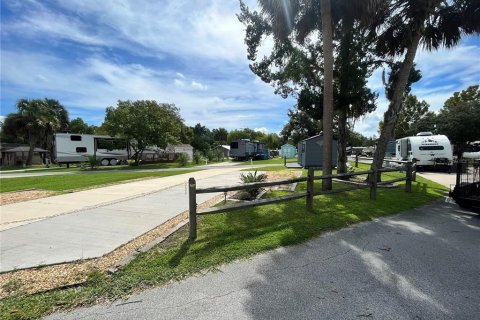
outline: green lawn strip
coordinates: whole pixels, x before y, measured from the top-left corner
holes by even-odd
[[[192,243],[188,241],[188,228],[182,228],[168,241],[139,256],[115,275],[93,272],[88,283],[80,287],[33,295],[20,294],[0,301],[1,319],[26,319],[37,318],[56,310],[88,305],[103,301],[126,297],[136,291],[164,284],[172,280],[177,280],[200,271],[213,270],[220,265],[241,258],[245,258],[278,247],[302,243],[329,230],[335,230],[361,221],[365,221],[411,209],[428,203],[442,196],[446,188],[419,176],[412,184],[412,193],[406,193],[401,182],[399,189],[377,189],[377,200],[369,200],[369,189],[364,189],[326,196],[318,196],[314,198],[314,211],[310,213],[305,212],[305,198],[283,203],[235,211],[230,213],[204,216],[199,217],[198,232],[198,239]],[[282,195],[286,193],[276,192],[270,196]],[[305,188],[303,182],[298,189]]]
[[[271,159],[265,160],[257,160],[249,161],[251,160],[246,161],[238,162],[239,165],[248,165],[252,163],[254,165],[273,164],[282,164],[284,163],[284,159],[279,157],[276,157]],[[295,163],[297,162],[297,158],[289,158],[288,160],[287,158],[287,163]]]
[[[178,171],[166,171],[144,172],[98,172],[92,173],[63,175],[43,176],[12,178],[1,179],[0,184],[0,192],[4,192],[17,191],[29,189],[36,189],[54,191],[61,191],[65,192],[84,188],[93,187],[136,179],[152,177],[164,177],[192,172],[196,170],[180,170]]]
[[[242,171],[294,171],[303,170],[300,168],[287,168],[283,166],[264,166],[266,167],[250,168],[240,170]]]

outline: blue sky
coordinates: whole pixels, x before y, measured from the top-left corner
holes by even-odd
[[[1,117],[15,110],[15,101],[20,98],[40,98],[47,97],[57,99],[68,109],[71,119],[79,116],[91,124],[99,125],[103,121],[105,108],[116,104],[117,100],[153,99],[158,101],[177,104],[187,124],[193,125],[199,122],[211,128],[222,127],[229,129],[248,127],[273,132],[279,132],[287,121],[287,110],[296,103],[293,99],[284,99],[273,94],[273,89],[254,75],[248,67],[243,27],[234,15],[239,11],[238,1],[215,0],[105,1],[75,0],[53,1],[25,0],[21,1],[1,0]],[[422,80],[413,87],[413,93],[430,104],[433,111],[437,111],[452,93],[480,82],[480,38],[469,37],[453,50],[443,49],[435,53],[419,52],[416,61],[423,74]],[[374,135],[387,105],[383,92],[380,69],[369,79],[369,87],[380,92],[377,111],[356,122],[355,129],[367,136]],[[246,1],[252,8],[257,1]],[[265,45],[268,51],[268,40]]]

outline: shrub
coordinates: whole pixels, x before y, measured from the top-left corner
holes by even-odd
[[[176,160],[180,167],[186,167],[188,163],[188,159],[189,161],[187,154],[183,153],[181,153],[177,155],[177,159]]]
[[[193,155],[193,161],[195,164],[199,164],[201,162],[202,158],[202,156],[200,152],[196,151]]]
[[[257,171],[253,172],[255,173],[249,172],[244,174],[243,172],[240,176],[240,178],[242,183],[247,184],[245,183],[263,182],[267,180],[267,175],[265,174],[261,174],[257,175]],[[262,188],[254,188],[242,191],[239,197],[242,199],[248,200],[252,200],[256,198],[260,192],[261,192]]]
[[[204,152],[204,156],[208,161],[209,162],[213,161],[214,159],[214,155],[212,151],[210,150],[208,150]]]
[[[95,156],[88,156],[87,163],[91,170],[101,165],[100,159],[99,161]]]
[[[224,154],[221,149],[216,149],[214,152],[214,154],[215,160],[219,162],[224,160]]]

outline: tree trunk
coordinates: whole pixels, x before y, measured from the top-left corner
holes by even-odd
[[[419,29],[415,34],[410,45],[407,50],[402,66],[399,72],[398,80],[395,87],[392,99],[387,110],[384,115],[383,128],[381,131],[380,135],[374,155],[374,158],[371,167],[373,169],[378,169],[382,168],[388,142],[390,141],[393,135],[400,111],[401,111],[402,101],[409,76],[415,57],[418,46],[423,32]],[[378,175],[378,180],[380,180],[380,175]]]
[[[330,175],[332,172],[332,151],[333,129],[333,35],[331,13],[331,0],[321,0],[321,17],[323,41],[324,67],[324,84],[323,107],[323,156],[323,175]],[[324,179],[322,182],[322,190],[332,190],[332,179]]]
[[[35,145],[36,147],[37,138],[33,132],[30,132],[29,135],[29,150],[26,162],[27,167],[28,165],[29,167],[32,163],[34,153]]]
[[[342,109],[339,113],[338,132],[338,158],[337,173],[347,173],[347,156],[346,152],[347,138],[347,117],[346,110]]]

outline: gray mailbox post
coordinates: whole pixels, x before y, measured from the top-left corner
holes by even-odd
[[[306,139],[299,142],[298,147],[298,162],[302,167],[307,168],[311,167],[314,168],[322,168],[324,156],[323,155],[323,135],[317,135]],[[332,146],[332,166],[337,166],[337,141],[333,139]]]

